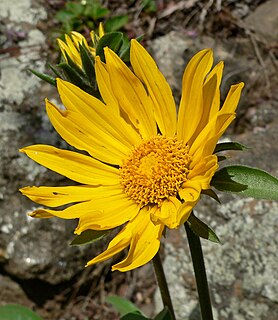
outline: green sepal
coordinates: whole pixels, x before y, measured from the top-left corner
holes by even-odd
[[[203,190],[202,189],[201,194],[204,194],[210,197],[216,201],[220,204],[222,203],[220,201],[217,194],[211,189],[206,189],[208,190]]]
[[[84,44],[80,44],[79,46],[80,54],[82,62],[83,69],[86,75],[91,83],[95,84],[96,80],[95,79],[95,72],[94,59],[88,49]]]
[[[17,304],[9,304],[4,306],[0,306],[0,319],[3,320],[42,320],[42,318],[30,309],[24,306]]]
[[[108,234],[111,230],[86,230],[81,233],[81,234],[76,236],[70,244],[71,245],[83,245],[91,243],[99,240]]]
[[[187,221],[190,228],[196,235],[202,238],[212,241],[212,242],[221,243],[218,237],[211,227],[210,227],[202,221],[196,217],[192,212],[188,220]]]
[[[65,63],[61,63],[58,65],[57,66],[62,69],[65,75],[66,79],[67,80],[80,88],[84,90],[89,86],[90,86],[87,79],[80,76],[81,75],[77,73],[75,69],[72,68],[69,64]]]
[[[115,16],[108,19],[105,24],[105,28],[106,32],[114,32],[120,29],[125,25],[127,24],[128,20],[128,16],[126,15],[121,15],[119,16]]]
[[[38,77],[43,80],[52,85],[56,87],[56,79],[46,74],[38,72],[38,71],[28,68],[27,70],[31,72]]]
[[[64,62],[66,63],[78,74],[83,78],[87,77],[86,76],[85,72],[73,61],[67,53],[65,50],[65,54],[67,58],[67,61]]]
[[[103,35],[104,36],[99,39],[96,49],[96,55],[99,55],[102,61],[105,62],[104,49],[106,47],[108,47],[116,53],[117,53],[121,46],[123,42],[123,34],[120,32],[110,32],[112,33],[107,33]]]
[[[49,67],[57,77],[63,79],[64,76],[62,72],[61,72],[56,68],[50,64],[48,64]]]
[[[126,314],[119,319],[121,320],[152,320],[151,318],[147,318],[140,313],[136,311]]]
[[[278,200],[278,179],[274,177],[268,173],[262,170],[246,166],[236,165],[228,166],[223,168],[216,172],[212,179],[211,184],[213,186],[220,191],[237,193],[243,196],[257,198],[257,199]]]
[[[245,150],[249,148],[246,146],[237,142],[224,142],[222,143],[218,143],[215,148],[214,153],[221,152],[221,151],[234,150],[244,151]]]
[[[109,295],[106,299],[106,301],[112,305],[120,314],[122,316],[123,316],[130,313],[135,313],[141,315],[142,315],[142,313],[139,308],[130,301],[128,299],[115,295]],[[128,319],[130,318],[126,318],[124,319]],[[143,318],[141,319],[145,319],[147,318]]]
[[[173,320],[173,318],[167,306],[160,312],[155,316],[154,320]]]
[[[131,45],[129,40],[127,39],[129,38],[124,37],[123,40],[124,40],[122,45],[118,53],[121,59],[126,63],[130,63],[130,45]],[[143,35],[140,36],[135,39],[139,42],[141,42],[143,38]]]
[[[139,310],[127,313],[120,318],[120,320],[159,320],[173,320],[173,318],[168,308],[166,306],[162,311],[157,314],[154,318],[148,318],[143,315],[142,314]]]

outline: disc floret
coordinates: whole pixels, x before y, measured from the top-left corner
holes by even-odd
[[[175,137],[166,137],[159,135],[144,141],[137,147],[133,150],[128,158],[124,160],[120,170],[120,174],[121,184],[126,194],[132,199],[143,207],[148,204],[157,204],[159,207],[163,201],[172,196],[176,196],[183,182],[187,180],[191,158],[188,153],[189,147]]]

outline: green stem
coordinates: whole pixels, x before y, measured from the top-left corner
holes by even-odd
[[[173,320],[176,320],[174,310],[171,299],[170,294],[162,264],[159,252],[159,250],[152,260],[158,284],[161,294],[162,300],[165,307],[166,305],[171,313],[172,317]]]
[[[186,231],[192,259],[197,287],[202,318],[202,320],[213,320],[213,316],[211,304],[209,291],[206,273],[204,260],[203,255],[201,244],[199,236],[195,235],[193,231],[192,231],[187,223],[184,224]]]

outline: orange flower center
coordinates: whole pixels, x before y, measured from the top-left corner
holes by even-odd
[[[183,182],[187,181],[188,168],[192,158],[188,154],[189,147],[185,145],[175,137],[168,138],[161,136],[156,136],[146,141],[143,141],[138,147],[134,149],[128,158],[124,160],[120,170],[120,179],[122,187],[128,196],[142,206],[149,204],[155,204],[160,205],[166,199],[171,196],[176,196]]]

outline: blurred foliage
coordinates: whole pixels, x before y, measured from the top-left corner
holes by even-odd
[[[74,30],[82,33],[84,26],[91,30],[95,29],[99,24],[100,20],[106,19],[106,32],[116,31],[122,28],[128,21],[128,16],[124,15],[109,17],[110,13],[110,10],[101,4],[99,0],[77,0],[73,1],[66,1],[64,8],[60,9],[56,14],[55,17],[61,24],[61,34],[68,33]]]
[[[152,13],[157,11],[157,7],[156,2],[155,0],[142,0],[142,10],[148,13]]]
[[[166,307],[153,318],[149,318],[145,316],[144,315],[141,310],[130,301],[120,296],[115,295],[111,295],[106,298],[107,302],[111,304],[120,314],[121,316],[120,320],[173,320],[172,316],[170,312],[167,307]]]
[[[24,306],[16,304],[8,304],[10,305],[0,306],[0,319],[3,320],[41,320],[43,319],[36,314],[30,309]]]

